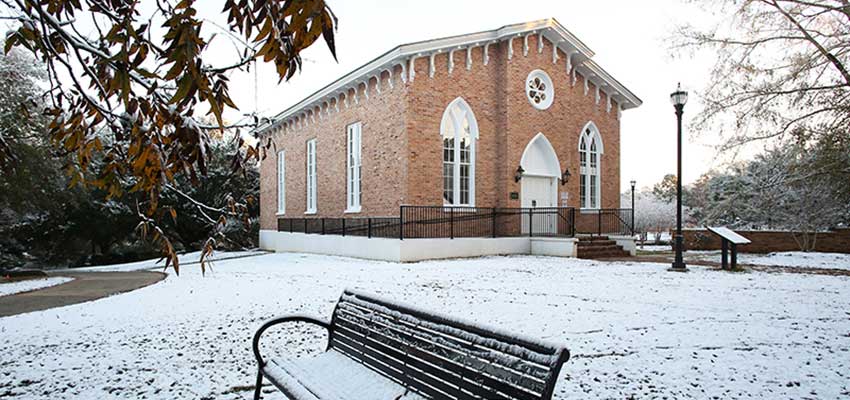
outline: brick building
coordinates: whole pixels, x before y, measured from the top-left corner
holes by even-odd
[[[521,207],[574,207],[581,215],[600,209],[620,207],[620,118],[622,111],[640,106],[642,101],[591,59],[595,53],[554,19],[505,26],[500,29],[401,45],[339,79],[277,115],[260,128],[262,137],[272,136],[272,149],[261,165],[261,231],[276,231],[279,219],[398,216],[401,205],[516,208]]]

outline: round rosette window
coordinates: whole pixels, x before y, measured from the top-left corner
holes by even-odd
[[[541,70],[533,70],[528,76],[525,89],[527,97],[532,106],[540,110],[544,110],[550,107],[554,98],[554,88],[551,80],[547,73]]]

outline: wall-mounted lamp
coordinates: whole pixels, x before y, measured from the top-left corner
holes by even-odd
[[[525,172],[521,165],[517,168],[514,178],[515,180],[515,182],[519,182],[521,180],[524,173]]]
[[[570,173],[568,168],[566,168],[562,174],[561,181],[562,186],[566,184],[569,180],[571,176],[571,173]]]

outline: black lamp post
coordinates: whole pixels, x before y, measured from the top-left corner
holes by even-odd
[[[635,233],[635,190],[636,182],[637,181],[634,180],[630,181],[631,189],[631,227],[632,235],[636,234]]]
[[[681,84],[679,84],[676,91],[670,95],[671,102],[674,106],[678,124],[677,161],[676,215],[675,253],[675,258],[672,267],[672,271],[682,272],[687,271],[683,258],[682,214],[682,120],[683,110],[688,98],[688,92],[681,90]]]

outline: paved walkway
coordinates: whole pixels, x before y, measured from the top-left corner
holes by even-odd
[[[160,281],[166,277],[165,273],[148,271],[139,271],[135,272],[63,272],[54,276],[65,276],[75,278],[74,280],[63,284],[29,292],[0,297],[0,317],[4,317],[90,301],[126,292],[144,287]]]

